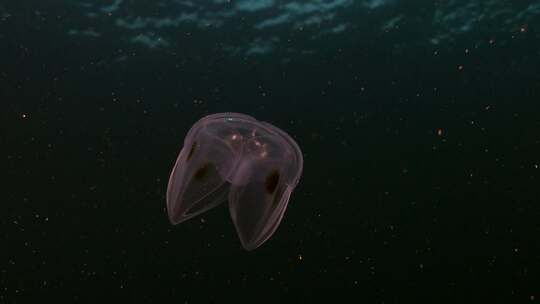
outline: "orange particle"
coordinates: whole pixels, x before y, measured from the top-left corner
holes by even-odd
[[[437,131],[437,135],[440,136],[442,136],[442,129],[438,129]]]

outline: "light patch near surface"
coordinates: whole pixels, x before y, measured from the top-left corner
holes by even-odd
[[[197,31],[206,32],[213,36],[220,36],[219,49],[232,55],[267,55],[277,50],[293,53],[313,52],[312,46],[300,43],[288,48],[277,48],[273,40],[287,33],[296,33],[298,41],[329,39],[333,35],[380,34],[377,32],[369,33],[375,29],[382,32],[399,31],[412,24],[407,21],[415,19],[416,26],[422,26],[425,34],[414,37],[419,43],[434,44],[452,43],[460,36],[476,32],[492,32],[492,24],[500,24],[499,32],[513,31],[526,25],[531,29],[537,24],[540,11],[540,2],[518,4],[494,0],[475,1],[455,0],[441,2],[430,11],[413,9],[402,1],[392,0],[319,0],[291,1],[261,0],[220,0],[202,1],[180,0],[161,0],[155,4],[155,9],[145,11],[124,0],[107,0],[105,5],[85,0],[78,3],[85,21],[74,25],[65,32],[71,36],[95,38],[109,37],[111,33],[119,41],[127,41],[152,48],[181,47],[181,41],[177,39],[188,33],[190,37],[197,37]],[[0,20],[9,18],[9,14],[0,7]],[[232,31],[236,32],[241,26],[243,35],[227,35]],[[107,31],[102,30],[108,26],[115,26],[117,30]],[[377,15],[369,13],[373,10],[377,10]],[[205,43],[202,39],[195,43]],[[198,48],[208,48],[199,44]]]
[[[114,0],[113,3],[107,6],[102,7],[101,10],[103,12],[108,13],[112,13],[118,10],[120,7],[123,1],[124,0]]]
[[[270,27],[276,26],[287,23],[291,20],[291,15],[289,14],[283,14],[274,18],[268,19],[261,22],[255,26],[258,29],[264,29]]]
[[[154,37],[151,35],[143,34],[139,34],[131,39],[131,42],[145,45],[150,48],[165,47],[169,46],[169,43],[161,37]]]
[[[242,11],[254,12],[257,11],[266,9],[272,7],[274,4],[274,0],[243,0],[245,1],[241,1],[237,2],[236,6],[237,10]]]
[[[390,1],[384,0],[369,0],[371,1],[366,1],[364,2],[364,6],[370,9],[375,9],[386,5]]]

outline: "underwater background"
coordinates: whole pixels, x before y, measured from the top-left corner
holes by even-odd
[[[341,301],[342,296],[360,303],[532,303],[540,301],[540,33],[540,2],[519,0],[447,1],[357,0],[216,0],[0,1],[0,167],[2,173],[0,215],[0,303],[30,303],[54,301],[58,303],[166,303],[293,302]],[[252,252],[242,250],[225,204],[175,227],[168,222],[164,197],[169,176],[188,129],[204,115],[220,112],[242,112],[283,129],[297,141],[304,155],[304,171],[279,228],[270,240]]]

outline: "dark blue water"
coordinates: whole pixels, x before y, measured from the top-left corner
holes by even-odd
[[[279,1],[275,0],[211,1],[16,1],[0,0],[0,148],[2,176],[0,214],[0,303],[64,302],[69,303],[227,303],[231,301],[311,303],[347,295],[358,303],[438,303],[537,302],[540,297],[540,191],[540,73],[540,4],[533,1],[420,1],[378,0]],[[294,137],[304,152],[304,172],[279,229],[269,241],[253,252],[243,252],[225,205],[179,226],[170,226],[165,209],[165,194],[169,174],[189,127],[204,115],[227,111],[244,113],[276,125]]]

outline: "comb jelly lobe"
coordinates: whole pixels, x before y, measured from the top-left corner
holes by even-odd
[[[288,204],[290,196],[299,181],[303,167],[302,153],[294,140],[282,130],[268,123],[259,121],[247,115],[236,113],[220,113],[204,117],[195,123],[187,133],[182,150],[170,175],[167,193],[167,210],[170,222],[177,224],[196,216],[228,200],[230,214],[241,243],[245,249],[252,250],[260,246],[273,235],[280,223]]]

